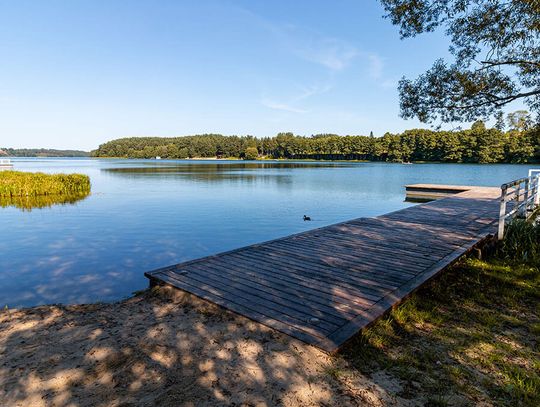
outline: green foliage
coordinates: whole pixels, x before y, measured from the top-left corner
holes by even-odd
[[[77,150],[67,150],[45,149],[22,149],[4,148],[0,148],[0,156],[23,157],[87,157],[91,154],[89,152]]]
[[[485,131],[486,129],[486,127],[484,121],[480,120],[478,120],[474,122],[471,127],[471,130],[476,131]]]
[[[72,195],[89,194],[91,186],[89,177],[81,174],[54,174],[36,173],[12,171],[0,171],[0,197],[4,198],[23,197],[32,197],[50,195]]]
[[[518,110],[507,115],[507,119],[508,125],[511,129],[518,131],[525,131],[531,129],[533,126],[533,121],[529,112],[525,110]]]
[[[228,137],[215,134],[168,138],[146,137],[117,139],[101,145],[92,154],[97,157],[150,158],[157,156],[170,159],[204,157],[249,157],[253,159],[260,155],[264,157],[296,159],[310,159],[390,161],[423,161],[485,163],[508,162],[522,163],[540,160],[539,134],[537,130],[503,132],[497,129],[487,129],[477,121],[471,130],[453,131],[435,131],[423,129],[408,130],[400,134],[387,133],[381,137],[355,136],[340,136],[333,134],[321,134],[308,137],[297,136],[292,133],[280,133],[274,137],[261,138],[232,136]]]
[[[258,151],[256,147],[247,147],[244,153],[244,159],[249,160],[253,160],[257,159],[258,155]]]
[[[506,259],[512,261],[524,262],[535,265],[540,267],[540,224],[530,222],[518,219],[511,222],[505,230],[504,238],[501,244],[500,251],[501,256]]]
[[[444,122],[472,121],[479,117],[497,116],[503,107],[516,100],[522,100],[534,113],[540,113],[540,1],[534,0],[381,0],[389,19],[399,27],[402,38],[410,37],[434,31],[439,28],[449,37],[451,44],[449,49],[454,61],[436,60],[432,68],[414,80],[403,78],[399,85],[402,118],[417,118],[423,122],[433,122],[440,119]]]

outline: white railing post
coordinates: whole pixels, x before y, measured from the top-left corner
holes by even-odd
[[[516,212],[515,212],[517,217],[521,216],[521,209],[519,206],[520,203],[521,183],[519,180],[515,185],[514,188],[514,195],[515,195],[513,199],[515,201],[514,208],[511,208],[516,210]]]
[[[540,174],[539,174],[534,177],[534,191],[533,189],[534,197],[534,207],[538,206],[540,203],[540,184],[539,186],[540,178]]]
[[[507,218],[510,221],[516,218],[522,218],[528,220],[536,209],[539,207],[540,199],[540,169],[529,170],[529,177],[515,180],[501,185],[500,209],[498,227],[498,239],[503,240]],[[510,211],[506,214],[507,206],[507,201],[512,203]]]
[[[524,202],[522,210],[522,216],[526,219],[528,218],[529,196],[530,178],[525,179],[524,192]]]
[[[502,240],[504,235],[505,222],[506,214],[506,204],[507,186],[502,184],[501,189],[500,208],[499,217],[498,230],[497,237],[498,235],[498,240]]]
[[[540,169],[530,169],[529,172],[529,177],[533,183],[534,205],[535,207],[539,205],[540,205]]]

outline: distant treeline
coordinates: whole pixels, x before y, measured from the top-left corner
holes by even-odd
[[[77,150],[67,150],[45,149],[22,149],[4,148],[0,148],[0,156],[25,157],[87,157],[91,154],[88,152]]]
[[[281,133],[274,137],[264,138],[255,138],[251,136],[227,136],[212,134],[168,138],[150,137],[138,137],[117,139],[101,145],[91,155],[99,157],[152,158],[158,156],[162,158],[194,158],[198,157],[239,158],[266,158],[354,160],[386,161],[395,162],[422,161],[483,163],[496,163],[500,162],[521,163],[540,161],[540,132],[536,130],[519,131],[513,130],[505,132],[495,129],[486,129],[481,122],[469,130],[453,131],[435,131],[423,129],[408,130],[400,134],[392,134],[388,133],[381,137],[365,136],[340,136],[332,134],[320,134],[309,137],[297,136],[291,133]]]

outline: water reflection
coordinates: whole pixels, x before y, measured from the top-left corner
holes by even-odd
[[[223,162],[201,161],[190,162],[186,161],[168,161],[159,163],[155,161],[125,161],[126,167],[119,167],[107,168],[103,170],[118,172],[173,172],[177,171],[196,172],[206,172],[237,171],[250,170],[273,169],[290,169],[313,168],[343,168],[355,166],[355,163],[346,162],[342,163],[336,162],[318,162],[312,161],[302,162],[258,161],[229,161]]]
[[[116,300],[147,286],[145,271],[330,224],[360,217],[374,216],[406,207],[404,185],[415,183],[437,183],[475,185],[496,185],[527,173],[529,167],[516,165],[446,165],[440,164],[408,165],[377,163],[247,161],[222,161],[82,159],[25,159],[13,160],[16,168],[25,171],[84,173],[91,177],[93,193],[87,197],[65,197],[20,198],[15,201],[0,200],[0,221],[0,246],[0,306],[14,307],[56,302],[71,303]],[[304,213],[312,217],[312,222],[303,222]]]
[[[130,178],[152,177],[156,178],[169,177],[180,178],[192,182],[216,183],[229,181],[249,184],[254,182],[269,183],[274,183],[278,185],[288,185],[292,183],[293,170],[300,169],[309,169],[348,168],[352,166],[347,163],[290,162],[211,162],[205,161],[203,162],[174,162],[160,163],[152,162],[132,163],[128,166],[123,167],[101,168],[102,172],[115,176]]]
[[[4,208],[9,207],[15,207],[23,211],[30,211],[33,209],[38,209],[47,208],[56,205],[73,205],[89,196],[89,192],[84,193],[64,195],[52,195],[28,196],[0,197],[0,207]]]

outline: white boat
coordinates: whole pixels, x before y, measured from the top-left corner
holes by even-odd
[[[13,165],[10,160],[11,159],[0,159],[0,168],[4,169],[8,168],[12,168],[13,166]]]
[[[160,160],[162,158],[160,156],[156,156],[155,158],[156,160]]]

